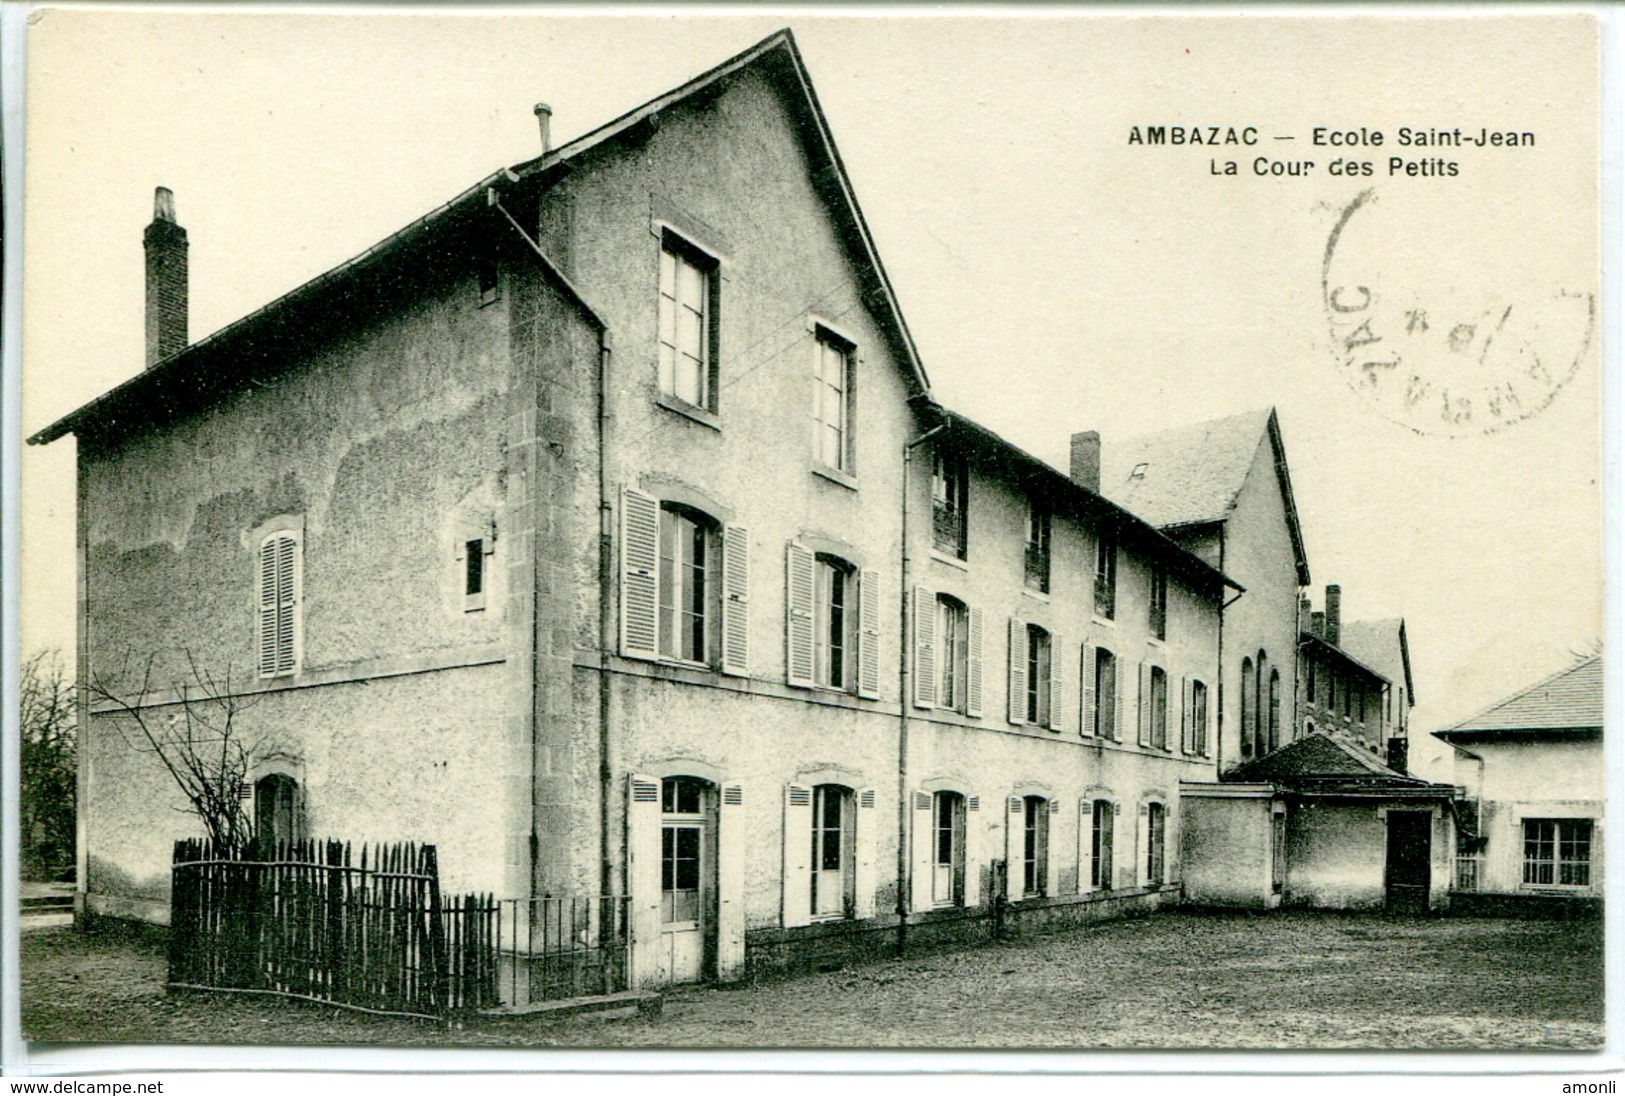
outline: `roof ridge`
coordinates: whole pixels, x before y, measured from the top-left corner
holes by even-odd
[[[1549,674],[1530,685],[1504,697],[1441,730],[1447,733],[1464,727],[1496,710],[1523,698],[1558,679],[1580,670],[1592,663],[1601,660],[1602,654],[1593,654],[1585,657],[1559,670]]]

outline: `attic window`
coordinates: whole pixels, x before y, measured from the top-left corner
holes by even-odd
[[[465,536],[458,539],[456,556],[461,578],[463,608],[466,613],[485,610],[492,572],[486,557],[494,553],[494,529],[487,528],[477,536]]]
[[[1130,478],[1135,479],[1144,478],[1149,466],[1149,462],[1141,462],[1136,464],[1131,472]]]
[[[497,264],[493,258],[483,257],[477,262],[478,301],[481,308],[500,300],[500,283]]]

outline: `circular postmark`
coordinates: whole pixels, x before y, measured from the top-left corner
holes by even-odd
[[[1557,278],[1557,268],[1540,260],[1540,247],[1527,247],[1522,254],[1497,254],[1494,245],[1455,220],[1418,227],[1409,210],[1379,206],[1376,190],[1366,189],[1339,211],[1324,250],[1321,293],[1335,360],[1349,386],[1393,421],[1424,435],[1462,436],[1491,433],[1540,414],[1559,394],[1585,362],[1597,323],[1595,292],[1538,278]]]

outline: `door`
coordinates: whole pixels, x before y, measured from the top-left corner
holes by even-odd
[[[1387,815],[1386,884],[1385,909],[1390,913],[1410,915],[1425,914],[1429,906],[1432,815],[1425,811],[1390,811]]]
[[[679,777],[662,781],[661,877],[661,952],[664,980],[669,983],[697,982],[705,977],[708,942],[714,919],[714,859],[707,783],[693,778]]]
[[[812,883],[812,917],[816,920],[834,920],[851,916],[851,900],[853,893],[853,852],[851,845],[850,793],[844,788],[832,785],[820,785],[814,789],[811,861]]]

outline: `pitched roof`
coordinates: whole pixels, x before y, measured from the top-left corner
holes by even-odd
[[[1345,795],[1417,795],[1447,797],[1454,793],[1449,785],[1436,785],[1422,779],[1397,772],[1354,746],[1326,733],[1318,732],[1299,739],[1263,757],[1244,763],[1222,776],[1225,782],[1272,783],[1294,792]]]
[[[1245,588],[1173,540],[1154,525],[1106,497],[1083,486],[1053,466],[1023,450],[986,427],[957,412],[933,403],[928,405],[942,415],[951,437],[1007,472],[1014,479],[1041,493],[1060,511],[1111,520],[1118,532],[1121,543],[1160,561],[1173,573],[1219,597],[1223,585],[1240,591]]]
[[[1342,622],[1340,630],[1340,645],[1356,659],[1392,682],[1403,682],[1406,690],[1407,704],[1414,707],[1415,692],[1412,680],[1404,618],[1388,618],[1376,620]]]
[[[929,381],[838,152],[791,31],[784,28],[706,72],[569,143],[516,166],[498,170],[360,254],[148,368],[28,438],[29,444],[43,444],[84,428],[143,415],[163,415],[186,400],[203,398],[225,386],[245,382],[245,370],[204,361],[217,351],[230,351],[298,324],[298,311],[353,283],[353,279],[452,224],[464,223],[489,206],[500,208],[500,193],[522,184],[545,185],[571,171],[590,150],[653,121],[657,114],[707,89],[720,89],[736,72],[759,63],[792,89],[791,102],[802,115],[800,129],[812,157],[819,190],[835,213],[843,236],[861,255],[866,298],[894,340],[919,392],[929,392]],[[602,329],[599,315],[527,236],[543,265],[544,273]]]
[[[1102,447],[1102,490],[1108,497],[1163,528],[1225,522],[1234,507],[1263,440],[1268,436],[1295,554],[1300,584],[1309,584],[1309,571],[1275,409],[1264,408],[1124,440]]]
[[[1512,732],[1537,736],[1543,733],[1582,730],[1600,732],[1604,723],[1603,694],[1603,659],[1595,654],[1502,700],[1464,721],[1433,734],[1446,741],[1470,741],[1475,737]]]

